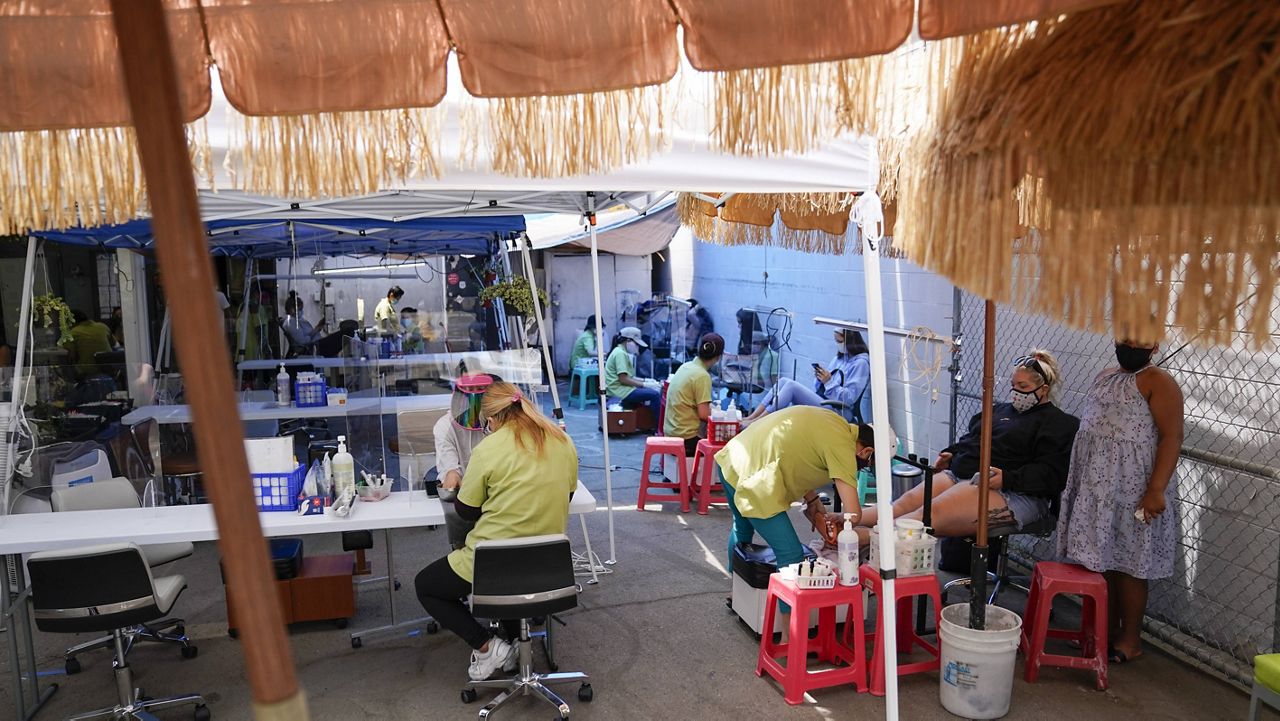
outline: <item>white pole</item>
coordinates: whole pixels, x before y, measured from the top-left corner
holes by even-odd
[[[855,205],[854,216],[858,220],[863,250],[864,277],[868,325],[868,340],[876,453],[874,459],[877,493],[878,534],[880,545],[879,560],[882,579],[882,593],[877,601],[882,614],[880,632],[884,645],[886,720],[898,720],[898,684],[897,667],[895,583],[896,562],[894,521],[891,501],[893,442],[888,421],[887,385],[883,302],[881,285],[880,250],[883,217],[878,198],[872,192],[866,192]]]
[[[522,234],[519,239],[521,246],[524,271],[529,283],[533,300],[535,315],[535,322],[537,326],[543,358],[548,371],[550,391],[553,403],[553,414],[561,428],[565,429],[565,424],[558,394],[551,358],[549,346],[549,337],[546,332],[543,320],[543,310],[538,293],[527,235]]]
[[[587,217],[589,224],[595,316],[596,320],[597,356],[599,373],[598,378],[598,407],[603,439],[603,453],[605,472],[607,513],[609,537],[609,558],[604,562],[608,565],[616,564],[616,544],[613,513],[611,467],[605,388],[605,363],[603,325],[601,303],[598,249],[595,192],[587,192],[588,210]]]
[[[0,453],[0,482],[4,482],[3,497],[3,506],[0,510],[0,515],[8,515],[12,485],[10,477],[13,470],[17,444],[14,432],[16,428],[27,386],[23,381],[24,364],[26,356],[26,347],[30,330],[30,319],[33,289],[35,253],[37,240],[34,236],[29,236],[23,280],[23,286],[18,321],[16,355],[14,359],[10,404],[4,427],[0,429],[3,433],[2,441],[5,446],[4,453]]]

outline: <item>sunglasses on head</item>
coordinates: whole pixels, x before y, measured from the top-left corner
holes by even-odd
[[[1014,361],[1014,367],[1028,369],[1034,371],[1047,381],[1049,377],[1045,372],[1039,361],[1035,356],[1028,355],[1020,357]]]

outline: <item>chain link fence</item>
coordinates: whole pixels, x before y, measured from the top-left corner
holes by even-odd
[[[1230,347],[1207,348],[1191,345],[1187,334],[1172,327],[1156,361],[1176,378],[1185,396],[1185,438],[1176,477],[1179,544],[1174,576],[1151,583],[1146,630],[1199,665],[1246,687],[1251,682],[1253,655],[1280,650],[1280,604],[1277,583],[1280,554],[1280,362],[1277,350],[1252,351],[1243,337]],[[1078,416],[1090,385],[1100,371],[1116,365],[1111,337],[1068,329],[1045,319],[1001,307],[997,308],[995,390],[997,400],[1006,396],[1012,360],[1034,348],[1049,350],[1060,362],[1063,378],[1057,402],[1064,410]],[[961,431],[981,406],[984,301],[968,293],[958,293],[956,310],[963,339],[952,427]],[[1054,556],[1055,541],[1020,538],[1012,547],[1012,558],[1028,565]],[[1272,311],[1273,321],[1280,321],[1279,303]]]

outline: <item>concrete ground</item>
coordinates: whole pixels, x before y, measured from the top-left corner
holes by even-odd
[[[560,669],[590,672],[595,693],[593,703],[578,703],[571,686],[566,693],[576,719],[736,719],[746,717],[789,719],[846,719],[883,717],[885,700],[840,687],[816,692],[811,701],[796,707],[786,705],[777,683],[754,676],[758,640],[723,604],[730,585],[723,564],[729,522],[724,508],[714,508],[708,516],[681,514],[673,503],[640,514],[635,507],[643,439],[638,437],[612,442],[614,520],[617,563],[598,585],[586,586],[577,609],[562,616],[568,625],[557,630],[556,647]],[[358,592],[357,614],[346,631],[327,623],[295,625],[290,633],[299,679],[306,691],[314,720],[471,718],[480,704],[464,705],[458,695],[466,680],[468,648],[449,633],[388,638],[352,649],[349,631],[381,625],[390,617],[385,586],[366,586]],[[1074,718],[1103,719],[1243,719],[1247,714],[1248,695],[1149,646],[1143,659],[1111,669],[1111,690],[1098,693],[1085,672],[1047,668],[1034,686],[1022,682],[1020,657],[1009,719]],[[216,546],[200,543],[195,554],[164,570],[185,575],[189,586],[175,607],[199,646],[198,658],[183,661],[172,647],[141,646],[129,656],[138,684],[153,696],[192,691],[204,694],[215,719],[251,719],[251,704],[238,641],[229,638]],[[62,670],[62,651],[75,637],[36,633],[42,681],[61,687],[37,719],[56,719],[112,702],[114,695],[109,656],[103,651],[82,655],[83,672],[68,678]],[[594,406],[584,411],[566,409],[570,431],[579,449],[582,478],[602,505],[588,520],[592,542],[602,557],[609,557],[603,457]],[[412,592],[415,572],[447,551],[443,528],[400,531],[395,534],[395,558],[404,587],[398,594],[401,616],[422,612]],[[901,719],[953,719],[939,704],[937,673],[904,677],[901,682]],[[530,699],[515,699],[497,718],[554,718],[553,710]],[[7,655],[0,666],[0,718],[13,718]],[[338,538],[307,536],[306,552],[338,552]],[[1022,595],[1010,591],[1001,602],[1021,611]],[[371,558],[380,569],[383,551],[380,538]],[[580,526],[571,518],[569,535],[580,542]],[[163,719],[189,718],[189,712],[169,712]]]

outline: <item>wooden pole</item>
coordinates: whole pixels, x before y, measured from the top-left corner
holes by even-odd
[[[125,82],[149,199],[164,292],[168,298],[178,357],[185,375],[187,396],[191,404],[200,465],[216,518],[227,586],[237,613],[246,668],[257,719],[308,719],[305,699],[298,686],[256,505],[252,496],[241,424],[234,399],[231,369],[226,346],[218,310],[214,306],[214,283],[181,116],[175,66],[161,0],[110,0]]]
[[[988,539],[989,478],[991,462],[992,426],[992,409],[994,390],[994,367],[996,316],[996,309],[994,301],[986,300],[984,308],[984,334],[982,419],[981,424],[977,532],[971,558],[970,628],[981,630],[985,628],[986,587],[989,552]]]

